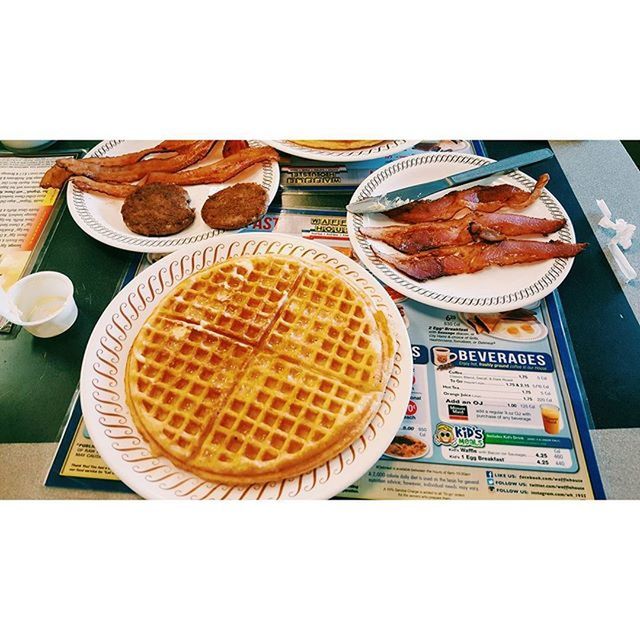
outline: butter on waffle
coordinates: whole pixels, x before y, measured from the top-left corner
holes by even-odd
[[[175,288],[158,306],[137,335],[129,355],[126,374],[127,400],[134,422],[154,452],[205,479],[239,485],[283,480],[320,466],[347,447],[363,433],[378,408],[392,365],[395,344],[384,314],[377,310],[365,292],[351,284],[335,268],[290,257],[262,255],[230,259],[192,276]]]

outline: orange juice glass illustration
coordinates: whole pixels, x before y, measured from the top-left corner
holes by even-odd
[[[540,408],[544,428],[547,433],[554,435],[559,433],[561,429],[560,418],[560,411],[557,405],[543,404]]]

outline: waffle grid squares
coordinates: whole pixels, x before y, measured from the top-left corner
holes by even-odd
[[[238,369],[242,367],[251,353],[251,348],[204,330],[160,316],[152,327],[148,322],[141,331],[142,347],[135,346],[130,366],[137,381],[135,395],[141,396],[141,409],[148,419],[163,424],[157,436],[172,446],[172,452],[186,458],[192,453],[215,414],[215,410],[221,406],[237,375],[235,367],[229,367],[229,362],[237,364]],[[158,366],[162,362],[167,363],[167,367]],[[203,343],[213,348],[205,349]]]
[[[313,462],[320,455],[334,455],[366,427],[384,387],[382,379],[388,366],[383,354],[380,322],[376,322],[371,303],[339,278],[328,267],[308,265],[296,258],[239,259],[219,264],[184,281],[157,308],[138,335],[128,361],[128,394],[133,400],[132,414],[142,413],[143,433],[179,464],[200,471],[203,477],[245,483],[258,477],[280,477],[283,468],[293,469],[305,455]]]
[[[168,301],[165,315],[189,322],[197,323],[210,330],[236,339],[243,343],[256,344],[260,341],[274,316],[286,300],[287,295],[303,268],[296,263],[281,259],[270,262],[230,261],[201,279],[189,279],[182,283]]]
[[[363,393],[337,380],[331,380],[298,364],[288,362],[280,358],[265,354],[257,357],[249,367],[239,386],[238,392],[221,410],[220,415],[203,443],[200,455],[196,457],[195,463],[227,462],[231,453],[249,460],[267,462],[287,453],[294,454],[310,443],[317,443],[330,433],[337,419],[347,419],[363,403]],[[260,390],[255,395],[253,389],[257,386]],[[272,374],[273,370],[278,372],[277,377]]]
[[[346,381],[364,388],[370,388],[380,383],[375,374],[379,370],[382,358],[382,343],[373,335],[376,325],[370,310],[363,309],[352,290],[341,281],[327,284],[327,273],[306,272],[288,301],[265,341],[267,347],[292,359],[303,361],[318,371],[337,376]],[[341,322],[343,326],[339,329],[335,326]]]

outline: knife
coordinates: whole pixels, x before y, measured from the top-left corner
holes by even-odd
[[[496,162],[491,162],[478,168],[455,174],[445,178],[392,191],[383,195],[365,198],[355,202],[349,203],[346,207],[349,212],[359,214],[384,212],[426,197],[451,187],[461,185],[541,161],[553,157],[554,153],[551,149],[542,149],[510,157]]]

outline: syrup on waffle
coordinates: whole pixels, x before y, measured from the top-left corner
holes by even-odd
[[[369,298],[331,267],[291,257],[265,255],[230,259],[187,278],[162,301],[137,335],[127,363],[127,399],[135,424],[155,452],[205,479],[232,484],[245,484],[274,481],[301,474],[325,463],[354,441],[365,430],[379,406],[393,361],[394,343],[384,314],[376,310]]]

